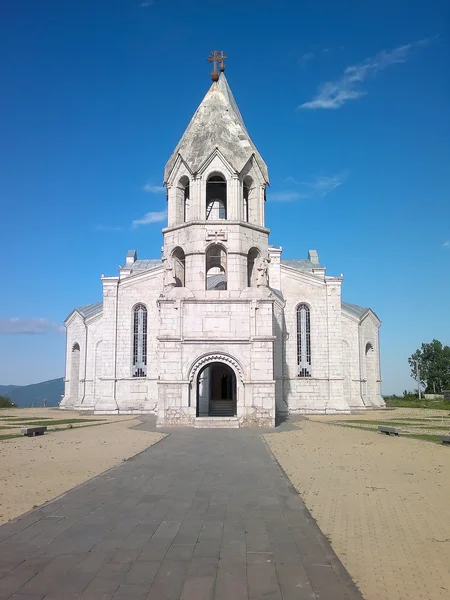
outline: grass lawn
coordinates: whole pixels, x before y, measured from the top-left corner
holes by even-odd
[[[385,397],[384,399],[387,407],[414,408],[418,408],[440,410],[445,410],[450,411],[450,401],[442,399],[427,400],[409,399],[404,399],[400,397]]]
[[[44,418],[46,419],[39,418],[29,419],[16,419],[12,422],[14,426],[28,425],[39,426],[45,426],[71,424],[83,423],[96,422],[104,422],[104,419],[82,419],[84,418],[76,419],[78,418],[70,419],[61,419],[57,420]],[[9,420],[8,423],[12,423]]]

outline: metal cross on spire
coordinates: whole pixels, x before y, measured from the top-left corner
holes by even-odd
[[[208,58],[208,62],[213,63],[213,70],[211,76],[213,81],[218,81],[219,77],[219,73],[217,69],[217,63],[219,63],[219,67],[221,72],[225,72],[225,64],[224,62],[228,57],[224,55],[224,52],[222,51],[219,53],[218,51],[214,50]]]

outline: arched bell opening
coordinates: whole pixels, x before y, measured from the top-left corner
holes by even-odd
[[[176,283],[176,287],[185,287],[185,253],[181,247],[176,247],[172,253],[173,265],[173,271]]]
[[[190,179],[186,176],[182,176],[179,181],[176,187],[175,210],[175,224],[180,224],[189,220],[190,216]]]
[[[257,283],[257,269],[258,259],[260,256],[260,251],[256,248],[251,248],[248,253],[247,258],[247,287],[256,287]]]
[[[236,375],[233,369],[227,364],[223,362],[213,362],[208,364],[199,371],[197,378],[197,417],[231,417],[236,416],[237,402],[237,386]]]
[[[206,251],[206,275],[205,290],[227,290],[227,253],[225,248],[219,244],[211,244]]]
[[[225,178],[219,174],[209,176],[206,185],[206,220],[227,220],[227,186]]]
[[[254,184],[253,180],[250,176],[246,176],[243,181],[243,219],[245,222],[249,222],[250,214],[250,200],[254,201],[253,200],[254,192]],[[254,209],[253,205],[251,209]]]

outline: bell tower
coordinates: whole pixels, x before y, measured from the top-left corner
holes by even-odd
[[[164,239],[165,283],[169,286],[187,288],[197,296],[213,296],[217,291],[228,292],[220,297],[234,297],[246,288],[267,285],[268,238],[269,232],[264,223],[265,188],[269,183],[267,166],[250,138],[225,75],[225,54],[214,51],[207,60],[213,64],[212,85],[191,120],[186,130],[165,167],[164,182],[167,188],[168,212],[168,226],[163,231]]]

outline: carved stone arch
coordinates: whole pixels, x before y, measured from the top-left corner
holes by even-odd
[[[250,175],[254,179],[256,184],[260,186],[264,185],[267,183],[266,179],[256,158],[254,153],[253,153],[241,171],[240,175],[242,180],[245,176]]]
[[[196,360],[192,365],[189,371],[189,375],[188,378],[191,385],[202,368],[211,363],[218,362],[222,362],[228,364],[239,378],[242,383],[244,380],[243,371],[242,367],[238,361],[229,355],[224,353],[214,353],[210,354],[204,355]]]
[[[221,173],[228,180],[232,177],[235,172],[235,169],[220,151],[217,147],[200,166],[197,170],[197,173],[205,180],[215,172]]]

